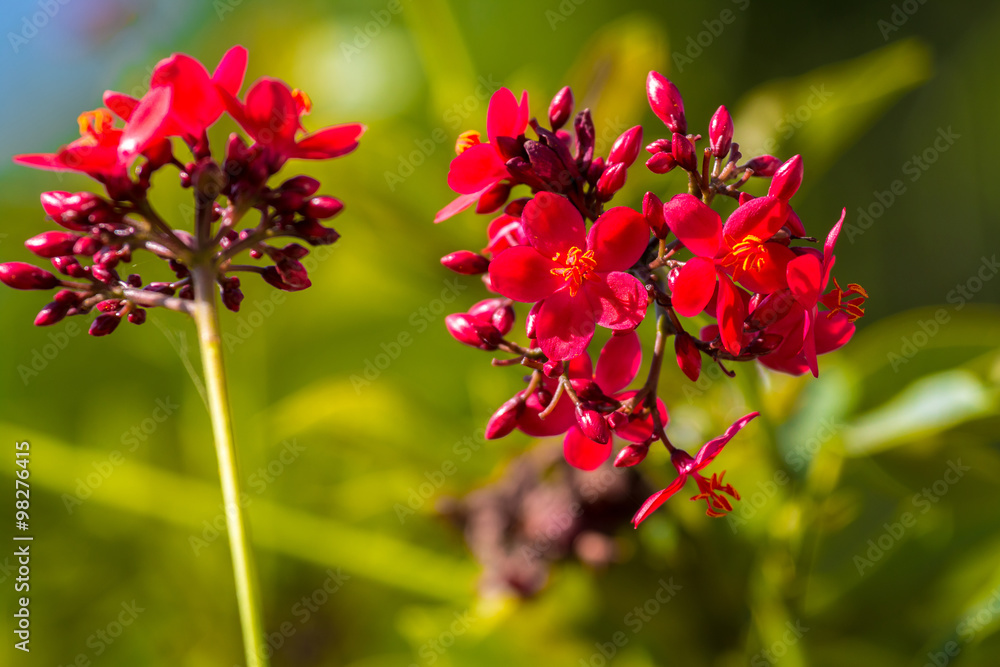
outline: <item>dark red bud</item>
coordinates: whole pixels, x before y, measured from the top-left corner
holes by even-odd
[[[104,336],[113,332],[118,326],[121,320],[119,316],[111,314],[102,314],[93,321],[89,329],[88,333],[93,336]]]
[[[54,275],[35,266],[21,262],[9,262],[0,264],[0,281],[9,287],[21,290],[40,290],[51,289],[59,285],[59,279]]]
[[[525,206],[532,198],[524,197],[513,200],[507,204],[504,210],[506,214],[516,218],[520,218]]]
[[[339,199],[329,196],[317,196],[307,201],[302,212],[305,217],[316,219],[328,219],[333,217],[340,213],[343,209],[344,205]]]
[[[90,269],[90,273],[93,278],[106,285],[112,285],[117,282],[119,278],[117,272],[100,264],[94,264]]]
[[[749,344],[748,349],[748,353],[754,355],[762,355],[770,353],[780,345],[783,339],[782,335],[771,333],[762,333]]]
[[[310,287],[311,283],[305,268],[299,261],[288,257],[284,257],[277,262],[275,267],[281,279],[292,288],[290,291],[298,291]]]
[[[598,198],[604,201],[610,200],[625,184],[627,175],[627,165],[624,163],[614,163],[607,167],[597,182],[596,187]]]
[[[697,381],[700,373],[702,363],[701,354],[690,335],[685,332],[680,332],[675,339],[675,352],[678,365],[684,374],[692,381]]]
[[[511,185],[507,182],[499,182],[482,195],[477,204],[475,209],[478,214],[485,214],[492,213],[500,209],[506,203],[511,191]]]
[[[789,289],[781,289],[759,299],[759,303],[753,304],[753,310],[745,320],[744,329],[749,332],[760,331],[778,322],[791,312],[797,302]]]
[[[142,281],[141,277],[137,274],[130,274],[126,279],[126,281],[130,287],[136,288],[140,288],[142,285]]]
[[[800,155],[795,155],[783,164],[774,174],[769,189],[768,194],[786,201],[790,199],[800,187],[803,177],[803,163]]]
[[[81,278],[89,276],[85,269],[74,257],[68,256],[53,258],[51,261],[54,267],[59,272],[72,277]]]
[[[80,303],[82,297],[78,293],[68,289],[64,289],[56,292],[54,299],[56,302],[70,306],[74,306]]]
[[[624,132],[624,133],[617,138],[612,147],[608,157],[608,164],[621,163],[627,167],[632,165],[637,157],[642,143],[642,139],[643,131],[641,126],[636,126]]]
[[[317,179],[304,175],[299,175],[287,180],[279,186],[279,190],[283,192],[293,192],[301,194],[307,197],[312,196],[319,188],[321,184]]]
[[[339,233],[334,229],[321,225],[317,220],[311,219],[306,219],[294,224],[295,233],[308,243],[315,246],[320,245],[331,245],[340,238]]]
[[[572,92],[569,86],[565,86],[553,97],[548,110],[548,116],[551,128],[557,130],[564,126],[572,114],[574,105],[574,100]]]
[[[34,321],[34,326],[48,326],[57,323],[65,317],[72,305],[56,301],[47,305],[39,312]]]
[[[661,74],[652,70],[647,77],[647,95],[651,108],[660,120],[674,133],[686,134],[687,128],[682,97],[674,84]]]
[[[74,231],[87,231],[91,225],[87,222],[86,214],[81,212],[75,204],[79,204],[79,197],[63,191],[52,191],[41,194],[40,199],[43,209],[57,224]]]
[[[512,432],[517,425],[518,419],[523,415],[525,408],[525,402],[521,395],[522,394],[518,394],[504,403],[491,417],[487,424],[485,431],[485,439],[497,439],[505,436]]]
[[[461,250],[452,253],[441,258],[441,264],[447,268],[457,273],[464,275],[478,275],[488,271],[490,261],[485,257],[477,253],[466,250]]]
[[[144,288],[147,291],[173,296],[176,291],[171,285],[170,283],[162,282],[152,282]]]
[[[244,298],[244,295],[238,286],[234,287],[231,286],[224,289],[223,290],[221,295],[224,306],[232,312],[239,312],[241,303]]]
[[[602,415],[597,411],[577,405],[575,413],[578,426],[586,437],[600,444],[607,444],[611,438],[611,433]]]
[[[90,236],[87,236],[77,239],[72,248],[72,254],[84,256],[92,256],[100,251],[103,246],[102,242],[95,238]]]
[[[714,157],[723,158],[730,152],[734,129],[732,118],[724,105],[719,107],[711,119],[709,125],[709,136],[711,152]]]
[[[693,143],[684,134],[675,133],[672,138],[672,153],[678,165],[682,168],[688,171],[693,172],[697,170],[697,160]]]
[[[516,317],[513,307],[508,304],[492,312],[491,323],[499,332],[502,336],[508,334],[511,330],[515,321]]]
[[[147,316],[147,311],[141,308],[137,308],[128,313],[127,319],[130,323],[136,325],[140,325],[145,323]]]
[[[658,174],[665,174],[670,172],[677,166],[677,162],[671,153],[667,152],[661,152],[655,154],[646,161],[646,167],[652,172]]]
[[[543,373],[550,378],[555,378],[563,374],[565,370],[565,364],[561,361],[550,360],[543,365]]]
[[[110,299],[104,300],[95,305],[95,309],[103,313],[109,313],[116,312],[123,304],[123,300],[114,298],[116,299]]]
[[[50,258],[72,254],[74,245],[78,239],[78,235],[69,232],[53,231],[47,231],[25,241],[25,247],[37,256]]]
[[[642,462],[648,453],[650,447],[639,444],[630,444],[623,448],[616,457],[614,463],[614,467],[632,467]]]
[[[669,233],[669,229],[666,223],[663,208],[663,203],[658,196],[651,192],[647,192],[644,196],[642,206],[643,215],[647,223],[655,236],[659,239],[664,239]]]
[[[744,167],[753,171],[753,176],[760,177],[772,177],[782,164],[782,160],[770,155],[764,155],[753,158],[745,163]]]

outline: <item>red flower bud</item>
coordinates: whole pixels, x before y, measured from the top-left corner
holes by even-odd
[[[504,403],[491,417],[487,424],[485,431],[485,439],[496,439],[501,438],[509,434],[516,427],[518,419],[523,415],[525,407],[525,402],[520,393]]]
[[[787,201],[793,196],[800,186],[803,178],[803,163],[800,155],[796,155],[791,158],[782,165],[774,174],[769,189],[768,194],[783,200]]]
[[[647,78],[647,95],[651,108],[661,121],[674,133],[686,134],[687,128],[682,97],[673,83],[657,72],[651,71]]]
[[[120,309],[124,302],[120,299],[106,299],[95,305],[95,309],[103,313],[113,313]]]
[[[692,381],[697,381],[700,373],[702,363],[701,354],[690,335],[685,332],[680,332],[675,339],[675,352],[678,365],[685,375]]]
[[[520,218],[525,206],[532,199],[529,197],[523,197],[511,201],[507,205],[504,210],[506,214],[516,218]]]
[[[40,199],[43,209],[57,224],[74,231],[87,231],[90,227],[85,215],[74,204],[79,204],[79,197],[64,191],[54,191],[41,194]]]
[[[559,91],[553,98],[549,106],[548,115],[550,125],[553,130],[557,130],[564,126],[572,114],[574,103],[573,93],[568,85]]]
[[[697,171],[697,160],[693,143],[684,134],[675,133],[672,138],[672,153],[678,165],[685,170],[692,172]]]
[[[84,256],[92,256],[99,252],[104,245],[96,238],[90,236],[86,236],[78,239],[72,247],[72,254]]]
[[[502,336],[510,332],[513,326],[516,316],[513,307],[508,304],[495,310],[492,315],[491,320],[492,325],[497,329]]]
[[[775,349],[781,344],[783,338],[780,334],[767,333],[763,333],[753,340],[748,347],[748,353],[754,355],[763,355],[769,353]]]
[[[533,339],[536,338],[536,331],[537,321],[542,302],[536,302],[531,308],[525,318],[525,322],[526,334],[529,339]]]
[[[39,312],[34,321],[34,326],[48,326],[57,323],[65,317],[71,306],[70,304],[54,301],[46,306]]]
[[[465,275],[478,275],[487,272],[489,267],[489,261],[486,257],[468,250],[461,250],[452,253],[441,258],[441,264],[447,268],[457,273]]]
[[[482,339],[480,332],[482,325],[472,316],[466,313],[456,313],[445,316],[445,324],[449,333],[459,342],[479,349],[488,350],[496,349],[495,347],[488,344]],[[495,328],[489,325],[495,332]]]
[[[74,245],[79,238],[76,234],[58,231],[48,231],[31,238],[25,242],[25,247],[39,257],[50,258],[72,254]]]
[[[339,239],[340,235],[336,230],[321,225],[317,220],[311,219],[306,219],[294,224],[293,227],[297,235],[311,245],[328,245],[332,244]]]
[[[592,161],[587,173],[587,180],[591,183],[596,183],[603,173],[605,169],[605,162],[603,157],[597,157]]]
[[[628,420],[628,416],[618,410],[607,415],[605,419],[610,429],[614,430],[625,424]]]
[[[678,165],[671,152],[660,152],[655,154],[646,161],[646,167],[652,172],[658,174],[665,174],[670,172]]]
[[[719,107],[711,119],[709,125],[709,136],[711,152],[714,157],[723,158],[730,152],[734,129],[732,118],[725,105]]]
[[[51,261],[56,270],[66,275],[77,278],[81,278],[89,276],[85,269],[76,258],[70,256],[54,257]]]
[[[649,447],[639,444],[630,444],[621,450],[615,459],[614,464],[615,467],[631,467],[640,463],[644,460],[649,451]]]
[[[81,301],[81,297],[78,293],[68,289],[64,289],[57,291],[54,297],[54,301],[69,306],[76,306]]]
[[[672,144],[671,139],[664,138],[660,138],[647,145],[645,148],[649,153],[654,154],[662,152],[670,152]]]
[[[607,444],[611,438],[611,433],[602,415],[595,410],[589,409],[578,405],[575,410],[577,424],[584,435],[591,440],[600,444]]]
[[[627,175],[627,165],[624,163],[614,163],[608,166],[597,182],[596,187],[598,197],[604,201],[610,200],[618,190],[624,186]]]
[[[289,179],[282,183],[278,188],[282,193],[293,192],[301,194],[308,197],[313,195],[319,188],[321,184],[317,179],[304,175],[300,175]]]
[[[745,163],[744,167],[753,171],[753,176],[762,177],[771,177],[782,164],[781,160],[771,155],[764,155],[753,158]]]
[[[138,325],[144,324],[146,320],[147,314],[146,310],[141,308],[136,308],[129,313],[127,317],[128,320],[131,324]]]
[[[647,192],[643,198],[642,209],[643,215],[647,223],[655,236],[659,239],[665,239],[669,232],[669,229],[666,223],[663,210],[663,203],[658,196],[651,192]]]
[[[643,132],[641,126],[635,126],[622,134],[617,138],[612,147],[608,157],[608,164],[621,163],[627,167],[632,165],[637,157],[641,146]]]
[[[543,373],[550,378],[555,378],[563,374],[565,367],[564,363],[561,361],[554,361],[550,360],[543,365]]]
[[[475,209],[478,214],[492,213],[500,209],[506,203],[511,191],[511,187],[510,183],[504,182],[499,182],[482,195],[479,200]]]
[[[21,262],[9,262],[0,264],[0,281],[9,287],[21,290],[40,290],[51,289],[57,286],[60,281],[56,276],[35,266]]]
[[[317,196],[307,201],[304,206],[302,212],[305,217],[316,219],[328,219],[333,217],[340,213],[344,207],[343,203],[339,199],[329,196]]]
[[[102,314],[94,320],[89,329],[88,333],[93,336],[104,336],[110,334],[117,328],[121,321],[119,316],[111,314]]]
[[[118,280],[118,276],[117,272],[100,264],[94,264],[90,269],[90,275],[96,280],[106,285],[114,285]]]
[[[275,268],[283,282],[284,282],[293,289],[289,291],[298,291],[310,287],[311,285],[306,269],[298,260],[285,256],[276,263]]]

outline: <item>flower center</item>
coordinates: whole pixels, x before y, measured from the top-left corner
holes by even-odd
[[[713,473],[711,478],[707,479],[698,473],[692,473],[701,492],[690,500],[705,500],[707,504],[707,515],[711,517],[720,517],[732,510],[732,503],[723,494],[727,494],[737,501],[741,497],[731,484],[723,484],[724,471],[720,474]]]
[[[96,109],[96,110],[85,112],[78,116],[78,124],[81,137],[95,139],[99,139],[113,129],[113,125],[114,119],[110,112],[104,109]]]
[[[849,284],[845,292],[834,277],[835,287],[820,300],[830,311],[828,316],[832,317],[835,312],[844,312],[852,323],[864,315],[864,303],[868,297],[866,290],[858,284],[854,283]]]
[[[737,266],[744,272],[761,270],[765,264],[767,255],[764,249],[764,240],[753,235],[748,235],[733,245],[730,252],[723,261],[724,266]]]
[[[312,108],[312,99],[303,91],[297,88],[292,90],[292,97],[295,102],[297,111],[300,116],[310,113]]]
[[[551,270],[551,274],[561,276],[569,285],[570,296],[575,296],[585,280],[596,280],[595,270],[597,264],[593,250],[582,251],[579,247],[572,246],[563,258],[562,253],[558,253],[552,258],[554,262],[563,264],[563,268],[555,268]]]
[[[473,129],[460,134],[456,142],[455,149],[457,155],[461,155],[466,150],[477,144],[481,143],[481,134]]]

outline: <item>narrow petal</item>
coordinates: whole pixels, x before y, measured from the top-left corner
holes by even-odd
[[[437,213],[434,219],[434,223],[439,223],[453,216],[475,204],[481,195],[489,189],[488,187],[483,190],[469,194],[464,194],[460,195]]]
[[[814,254],[804,254],[789,262],[786,269],[788,286],[799,303],[806,308],[811,308],[817,303],[822,287],[823,267],[821,262]]]
[[[757,412],[753,412],[737,420],[728,428],[724,434],[706,443],[699,451],[695,459],[694,470],[701,470],[713,461],[715,457],[719,454],[727,443],[743,428],[751,421],[760,414]]]
[[[804,318],[805,334],[801,353],[803,356],[806,364],[814,377],[818,377],[818,363],[815,336],[815,331],[817,324],[818,310],[815,308],[806,311]]]
[[[717,303],[717,318],[720,330],[720,334],[724,348],[732,355],[739,355],[743,345],[743,324],[746,317],[746,308],[740,290],[736,287],[725,273],[718,271],[719,289]]]
[[[563,446],[564,457],[569,464],[576,468],[587,471],[593,470],[597,468],[608,459],[612,451],[612,440],[603,445],[587,438],[576,425],[569,429],[564,437]]]
[[[838,221],[828,234],[824,246],[824,263],[829,263],[833,256],[833,252],[846,215],[846,208],[844,208]]]
[[[618,392],[623,389],[635,379],[642,362],[642,349],[638,334],[633,330],[624,333],[613,335],[601,350],[596,369],[595,380],[604,393],[610,395]]]
[[[672,302],[676,312],[685,317],[694,317],[703,311],[711,299],[716,287],[716,271],[714,262],[700,257],[696,257],[689,260],[677,273],[674,281],[672,295]]]
[[[522,226],[529,241],[541,254],[551,258],[559,254],[565,255],[572,247],[583,249],[586,244],[584,231],[585,227],[584,221],[578,210],[565,197],[547,192],[540,192],[526,205],[522,214]]]
[[[307,135],[297,142],[294,150],[291,156],[303,159],[328,159],[343,156],[354,150],[358,145],[358,141],[367,129],[365,125],[356,123],[328,127]]]
[[[671,497],[677,493],[685,484],[687,476],[682,474],[677,477],[667,488],[655,493],[646,500],[631,520],[636,529],[639,524],[647,518]]]
[[[72,169],[62,161],[57,154],[21,154],[12,157],[14,163],[33,168],[54,171],[68,171]]]
[[[678,194],[664,204],[663,211],[667,225],[677,238],[696,256],[714,259],[722,246],[722,223],[720,215],[697,198],[689,194]]]
[[[243,83],[247,67],[248,55],[246,48],[240,45],[235,45],[224,54],[212,76],[213,82],[231,94],[237,96]]]
[[[648,294],[642,283],[632,275],[621,272],[610,272],[599,276],[602,280],[585,282],[580,293],[586,295],[598,317],[598,325],[614,330],[632,329],[638,326],[644,319],[648,304]]]
[[[630,208],[622,206],[613,208],[602,214],[591,228],[587,240],[588,249],[593,250],[597,264],[595,270],[599,272],[625,271],[632,267],[642,256],[646,249],[650,236],[650,230],[641,214]]]
[[[490,188],[507,175],[506,167],[497,154],[494,146],[487,144],[477,144],[464,151],[452,160],[448,176],[448,185],[456,192],[463,194],[479,193]]]
[[[497,255],[490,264],[489,271],[490,279],[494,289],[505,297],[523,302],[534,302],[547,298],[566,284],[563,278],[551,272],[559,266],[529,246],[516,246],[507,249]]]
[[[538,317],[536,328],[538,345],[551,360],[567,360],[582,354],[593,337],[597,315],[581,291],[576,297],[571,296],[568,289],[562,289],[543,301]],[[507,253],[517,249],[513,247],[500,255]]]

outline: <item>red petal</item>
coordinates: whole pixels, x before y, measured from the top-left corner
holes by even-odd
[[[367,129],[365,125],[356,123],[328,127],[307,135],[297,142],[291,156],[303,159],[330,159],[348,154],[358,146],[358,141]]]
[[[247,67],[248,55],[246,48],[240,45],[235,45],[224,54],[212,76],[213,82],[232,95],[237,95],[243,83]]]
[[[539,418],[539,414],[545,407],[538,402],[537,394],[533,394],[526,402],[525,412],[518,421],[517,427],[523,432],[532,437],[549,437],[564,433],[576,422],[574,407],[571,399],[566,395],[562,396],[554,409],[544,420]]]
[[[648,294],[642,283],[632,275],[621,272],[611,272],[600,276],[601,281],[586,281],[581,288],[581,293],[585,294],[592,305],[594,312],[598,314],[598,325],[615,330],[632,329],[638,326],[644,319],[648,304]]]
[[[260,143],[273,145],[278,148],[293,143],[295,134],[299,127],[299,116],[297,107],[287,84],[277,79],[265,77],[253,84],[247,93],[244,108],[246,122],[251,126],[245,128]]]
[[[439,223],[472,206],[487,189],[469,194],[462,194],[439,211],[434,218],[434,223]]]
[[[735,268],[733,274],[735,279],[753,292],[769,293],[784,289],[787,285],[787,265],[797,256],[794,252],[784,245],[774,242],[769,242],[761,245],[757,258],[760,262],[760,266],[755,265],[748,271],[744,271],[739,267]]]
[[[789,207],[787,203],[773,196],[766,196],[753,199],[739,206],[729,217],[723,228],[723,233],[727,239],[743,239],[750,234],[762,240],[770,239],[784,224],[788,217]]]
[[[566,285],[565,280],[551,271],[559,266],[540,254],[535,249],[528,246],[516,246],[507,249],[497,255],[490,264],[489,273],[492,286],[497,292],[511,299],[524,302],[535,302],[546,298]]]
[[[565,435],[563,444],[564,456],[567,462],[572,466],[582,470],[589,471],[597,468],[608,459],[612,451],[612,443],[610,439],[607,443],[603,445],[587,438],[577,426],[573,426]]]
[[[625,271],[632,267],[642,256],[646,249],[650,236],[650,230],[642,215],[633,209],[624,206],[613,208],[602,214],[591,228],[587,240],[588,249],[594,250],[597,272]]]
[[[667,225],[674,234],[691,252],[700,257],[713,258],[717,255],[722,245],[722,223],[720,215],[697,198],[689,194],[678,194],[664,205],[664,215]]]
[[[717,303],[717,318],[723,345],[728,352],[733,355],[739,355],[742,349],[743,331],[743,324],[746,317],[746,308],[740,292],[726,274],[718,271],[719,289]]]
[[[506,167],[497,154],[494,146],[489,144],[476,144],[461,153],[452,160],[448,176],[448,185],[456,192],[463,194],[479,193],[491,187],[507,175]]]
[[[632,520],[633,525],[637,528],[639,524],[647,518],[664,503],[684,486],[688,475],[679,475],[667,488],[655,493],[646,500],[634,516]]]
[[[629,331],[624,333],[613,335],[601,350],[596,369],[595,380],[603,392],[610,395],[619,391],[624,388],[635,379],[642,362],[642,350],[639,338],[635,331]]]
[[[105,91],[103,97],[103,101],[106,107],[113,113],[123,120],[128,121],[137,105],[139,104],[139,100],[131,96],[113,91]]]
[[[753,412],[739,419],[730,426],[723,435],[716,438],[706,443],[699,451],[695,459],[694,470],[700,470],[710,464],[728,442],[743,428],[751,421],[760,414],[757,412]]]
[[[834,249],[846,215],[846,208],[844,208],[838,221],[828,234],[824,246],[824,264],[829,266],[832,262]]]
[[[814,254],[806,254],[797,257],[788,264],[786,269],[788,286],[799,303],[806,308],[811,308],[816,305],[822,288],[823,268],[822,263]]]
[[[692,381],[697,381],[700,374],[702,361],[700,352],[695,345],[691,336],[685,332],[681,332],[675,339],[675,353],[677,362],[679,367],[686,376]]]
[[[171,89],[171,117],[187,133],[198,136],[220,116],[223,107],[214,86],[203,64],[186,54],[175,54],[159,62],[153,71],[151,79],[151,88],[166,87]]]
[[[536,328],[538,344],[546,355],[552,360],[560,361],[570,359],[584,352],[593,336],[597,314],[586,297],[581,292],[575,297],[570,296],[568,289],[562,289],[543,301],[538,317]],[[507,253],[517,249],[512,247]]]
[[[518,101],[512,92],[506,88],[499,88],[491,98],[487,113],[487,133],[490,144],[495,143],[495,138],[501,136],[517,137],[524,131],[527,121],[527,95],[526,90],[522,95],[523,105],[519,105]]]
[[[585,248],[584,220],[578,210],[565,197],[547,192],[541,192],[528,202],[522,214],[522,226],[529,243],[543,255],[552,258],[559,254],[565,255],[572,247]]]
[[[170,123],[169,114],[172,103],[172,93],[169,87],[158,87],[150,90],[140,101],[131,114],[129,121],[126,125],[120,138],[118,152],[126,160],[137,155],[148,147],[153,140],[167,135]]]
[[[716,272],[714,262],[700,257],[696,257],[687,261],[675,276],[672,295],[672,302],[676,312],[685,317],[694,317],[703,311],[711,299],[716,285]]]
[[[815,347],[818,354],[825,354],[833,351],[845,345],[851,338],[855,331],[855,326],[843,312],[837,312],[831,316],[827,313],[820,313],[818,318],[814,324]]]
[[[818,311],[814,307],[813,309],[805,312],[804,318],[805,334],[801,353],[807,365],[814,377],[818,377],[818,365],[815,334],[815,328],[817,323]]]
[[[58,154],[21,154],[12,157],[14,163],[34,168],[56,171],[70,170],[71,168],[62,162],[59,158]]]
[[[653,422],[652,415],[648,415],[641,419],[632,419],[626,422],[615,430],[615,434],[629,442],[638,443],[646,441],[653,434]],[[665,427],[669,421],[669,415],[666,407],[662,400],[657,398],[657,407],[661,424]],[[627,391],[615,396],[616,399],[623,402],[633,397],[638,392],[634,391]]]

